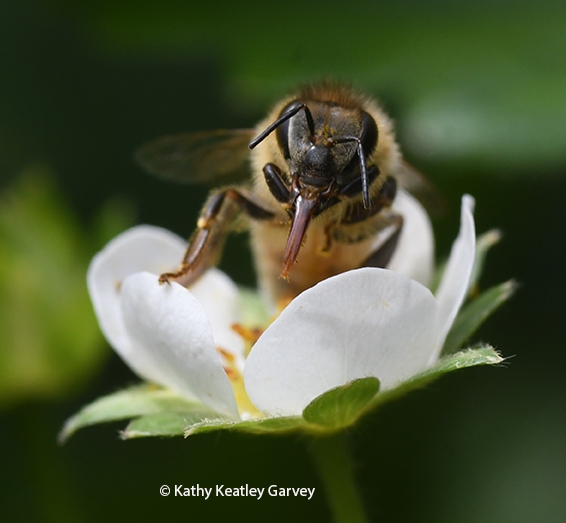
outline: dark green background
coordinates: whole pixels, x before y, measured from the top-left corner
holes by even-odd
[[[147,139],[178,131],[253,126],[270,104],[299,82],[330,75],[352,82],[380,98],[397,123],[399,139],[408,158],[434,181],[451,205],[448,214],[436,224],[439,254],[445,254],[457,230],[459,198],[464,191],[476,196],[477,230],[501,227],[505,238],[489,256],[483,287],[514,277],[522,284],[517,296],[483,327],[476,339],[490,342],[511,358],[505,368],[482,368],[455,374],[372,415],[351,434],[355,465],[369,513],[375,521],[496,522],[563,522],[566,518],[565,369],[564,272],[564,201],[566,192],[566,8],[563,2],[426,1],[376,2],[209,2],[55,1],[3,0],[0,6],[0,183],[7,188],[31,165],[46,165],[84,228],[110,196],[128,199],[137,211],[136,221],[162,225],[187,237],[207,191],[203,188],[181,188],[147,177],[132,163],[131,152]],[[264,438],[227,434],[170,440],[118,441],[116,431],[123,425],[94,427],[80,432],[61,448],[55,438],[64,420],[84,404],[137,379],[101,342],[107,357],[99,372],[55,401],[29,396],[4,406],[0,420],[1,511],[9,521],[97,521],[212,520],[329,521],[329,514],[321,485],[309,458],[307,439],[282,437]],[[314,499],[196,499],[162,498],[157,490],[163,484],[317,487]],[[244,240],[232,240],[223,268],[240,283],[254,283]]]

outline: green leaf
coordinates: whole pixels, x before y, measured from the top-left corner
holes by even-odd
[[[496,365],[502,363],[504,359],[494,348],[488,345],[483,345],[473,348],[467,349],[440,359],[435,365],[404,382],[394,389],[382,392],[375,397],[372,402],[372,408],[375,408],[385,403],[400,397],[419,388],[423,387],[447,373],[466,368],[483,365]]]
[[[327,392],[314,399],[303,411],[303,416],[307,422],[334,429],[344,428],[354,423],[362,414],[375,396],[379,392],[380,382],[375,376],[356,380]]]
[[[468,339],[479,327],[495,310],[512,296],[518,285],[512,280],[490,288],[486,291],[463,307],[459,313],[446,339],[442,352],[443,355],[451,354],[459,350]]]
[[[91,425],[113,421],[162,414],[170,414],[183,415],[187,421],[181,428],[180,435],[184,426],[192,421],[209,417],[217,418],[222,417],[214,411],[205,407],[202,404],[190,401],[169,390],[145,384],[132,387],[101,398],[86,406],[66,422],[59,436],[59,441],[64,442],[79,429]],[[141,420],[139,426],[149,432],[149,425],[153,422],[154,431],[158,433],[157,420],[148,420],[145,426]],[[163,418],[163,432],[171,431],[171,420]],[[126,430],[130,430],[131,424]]]

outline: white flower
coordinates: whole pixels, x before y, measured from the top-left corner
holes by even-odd
[[[159,285],[156,275],[174,268],[183,255],[186,242],[165,230],[147,226],[136,227],[115,238],[92,261],[88,275],[88,287],[101,328],[110,344],[133,370],[143,378],[174,390],[184,396],[196,399],[222,413],[238,418],[239,414],[257,415],[248,400],[264,415],[299,415],[307,404],[325,391],[359,378],[373,376],[379,378],[382,390],[392,388],[434,363],[438,358],[445,338],[466,295],[475,257],[475,231],[473,217],[474,199],[467,195],[462,199],[461,227],[436,297],[425,286],[432,272],[433,245],[431,227],[425,212],[413,198],[400,192],[395,204],[405,221],[398,247],[388,269],[363,268],[329,278],[298,296],[265,331],[245,360],[243,340],[230,328],[240,317],[238,290],[228,277],[216,269],[209,270],[189,291],[176,283]],[[249,400],[240,386],[242,375]]]

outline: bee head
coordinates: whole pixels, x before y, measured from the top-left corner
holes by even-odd
[[[364,207],[370,208],[368,169],[366,158],[371,155],[377,144],[378,136],[377,125],[373,117],[363,110],[350,109],[333,102],[313,102],[310,106],[299,100],[294,100],[283,107],[277,119],[249,144],[251,150],[275,130],[277,142],[288,165],[291,177],[299,180],[302,186],[310,186],[314,188],[324,188],[334,184],[339,192],[341,186],[351,185],[354,178],[360,178]]]

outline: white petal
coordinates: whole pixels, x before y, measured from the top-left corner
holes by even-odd
[[[207,316],[212,329],[215,345],[229,352],[235,356],[238,367],[243,370],[244,358],[244,343],[242,338],[232,330],[231,326],[241,321],[241,303],[237,286],[228,276],[218,269],[212,268],[207,271],[197,282],[190,287],[190,292],[201,304]]]
[[[310,401],[323,392],[357,378],[375,376],[381,380],[382,388],[386,389],[424,369],[434,344],[437,327],[437,304],[430,291],[416,282],[389,270],[366,268],[348,272],[326,280],[298,296],[281,314],[256,343],[247,359],[244,371],[246,389],[252,402],[261,410],[272,415],[298,415]]]
[[[437,359],[445,339],[464,300],[467,293],[475,257],[475,226],[473,214],[475,202],[472,196],[465,195],[462,199],[460,231],[452,246],[451,253],[436,295],[439,309],[439,329],[437,341],[437,349],[431,358],[430,363],[432,363]]]
[[[124,324],[135,347],[135,353],[130,355],[128,364],[134,359],[143,358],[144,364],[151,362],[151,375],[147,377],[186,396],[199,398],[202,402],[219,411],[237,416],[237,407],[230,382],[222,367],[205,311],[199,301],[186,289],[178,284],[160,285],[155,275],[148,273],[137,273],[126,278],[121,288]]]
[[[387,268],[400,273],[426,286],[430,284],[434,262],[434,237],[431,223],[427,213],[420,203],[413,196],[402,190],[397,193],[392,209],[403,216],[404,220],[403,227],[396,250]]]
[[[125,328],[120,302],[120,285],[128,275],[145,270],[158,274],[175,268],[183,256],[186,242],[180,238],[166,230],[150,226],[138,226],[121,234],[106,245],[104,249],[95,256],[90,264],[87,276],[87,283],[92,303],[102,331],[109,343],[123,359],[130,363],[130,357],[135,349]],[[152,371],[145,362],[141,361],[130,366],[138,374],[146,376]]]

